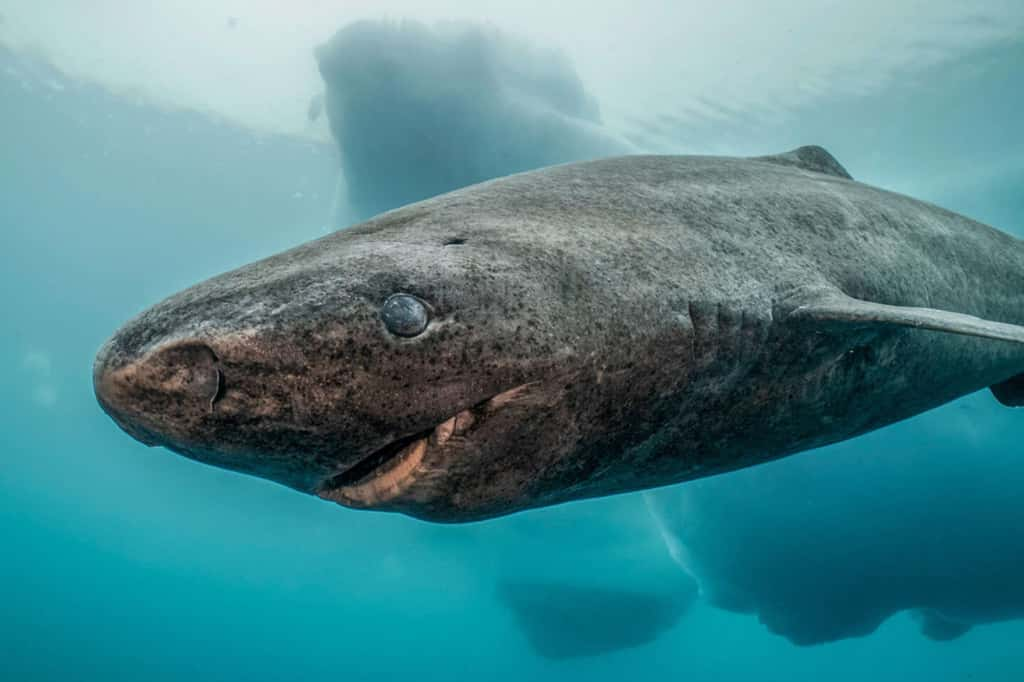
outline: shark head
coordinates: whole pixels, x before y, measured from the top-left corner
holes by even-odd
[[[600,425],[606,402],[584,368],[594,364],[592,312],[584,283],[572,280],[573,265],[532,242],[529,229],[507,230],[498,217],[457,221],[450,210],[432,210],[416,204],[204,282],[164,300],[125,324],[101,349],[94,364],[94,387],[99,403],[123,430],[146,445],[162,446],[205,463],[263,477],[346,506],[396,511],[435,521],[473,520],[587,495],[587,481],[599,470],[572,456]]]

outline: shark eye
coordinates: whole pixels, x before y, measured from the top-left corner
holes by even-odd
[[[402,293],[390,295],[381,308],[380,315],[382,320],[390,333],[402,337],[415,337],[425,330],[429,322],[429,312],[425,304],[413,295]]]

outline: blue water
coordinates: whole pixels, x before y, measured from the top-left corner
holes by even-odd
[[[190,111],[175,111],[62,75],[38,60],[4,50],[0,52],[0,289],[3,293],[0,500],[0,680],[28,680],[537,679],[824,680],[1024,680],[1024,596],[1014,577],[1024,580],[1024,463],[1019,459],[1024,419],[982,393],[860,440],[688,487],[577,503],[466,526],[435,526],[403,517],[346,510],[260,480],[210,468],[131,441],[99,410],[91,391],[91,362],[96,349],[127,317],[184,286],[331,230],[339,161],[331,144],[260,133]],[[643,143],[652,151],[697,153],[724,147],[753,156],[815,142],[826,145],[858,179],[918,196],[1024,237],[1024,88],[1019,87],[1024,43],[1010,41],[919,72],[882,90],[827,98],[761,124],[708,122],[682,130],[663,127]],[[555,660],[539,655],[496,590],[502,581],[525,580],[666,594],[690,588],[684,566],[705,580],[705,592],[679,620],[651,643],[594,656]],[[930,641],[902,609],[872,631],[813,646],[797,646],[746,612],[772,607],[789,617],[822,603],[815,633],[829,630],[843,602],[901,601],[910,588],[889,576],[908,564],[922,575],[943,574],[950,603],[977,607],[991,621],[949,642]],[[714,601],[714,590],[747,602],[729,611]],[[690,545],[683,560],[670,549],[680,540]],[[652,505],[666,511],[660,526],[651,514]],[[911,558],[892,562],[897,547]]]

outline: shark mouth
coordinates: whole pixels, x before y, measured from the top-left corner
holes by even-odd
[[[464,435],[473,425],[490,413],[514,401],[525,393],[532,383],[526,383],[505,391],[463,410],[432,428],[400,438],[366,456],[351,467],[327,480],[318,494],[321,498],[334,501],[346,506],[366,508],[394,499],[407,490],[416,479],[421,464],[429,449],[444,447],[452,437]]]

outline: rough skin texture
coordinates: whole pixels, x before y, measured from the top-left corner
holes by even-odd
[[[366,505],[445,522],[474,520],[564,501],[663,485],[739,468],[858,435],[1024,373],[1024,346],[914,329],[818,324],[786,319],[795,307],[837,291],[868,301],[955,311],[1005,323],[1024,324],[1024,242],[932,205],[854,182],[823,149],[805,148],[778,159],[636,156],[559,166],[491,181],[383,214],[373,220],[205,282],[164,301],[125,325],[100,352],[95,369],[96,392],[105,409],[133,436],[210,463],[261,476],[332,499],[335,477],[399,439],[425,433],[461,412],[473,423],[442,444],[435,435],[418,466],[390,498]],[[418,296],[432,311],[426,332],[410,339],[390,335],[378,317],[382,303],[396,291]],[[517,387],[513,397],[498,404],[488,399]]]

